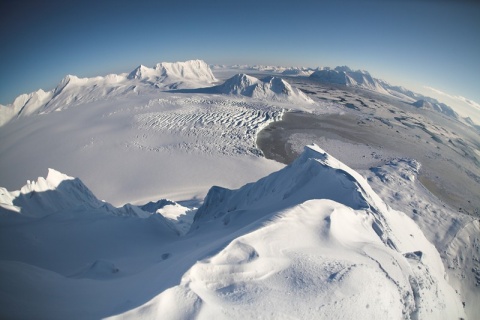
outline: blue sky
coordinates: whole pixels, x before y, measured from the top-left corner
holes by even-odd
[[[42,88],[50,91],[67,73],[83,77],[128,72],[140,64],[151,66],[160,61],[177,61],[198,58],[212,64],[269,64],[289,66],[328,66],[347,65],[354,69],[365,69],[378,78],[438,97],[431,88],[454,97],[464,97],[480,103],[479,77],[480,67],[480,5],[472,1],[394,0],[346,1],[172,1],[109,1],[45,1],[3,0],[0,5],[0,56],[0,104],[10,104],[16,96]]]

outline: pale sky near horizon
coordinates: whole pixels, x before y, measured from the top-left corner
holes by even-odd
[[[260,64],[309,67],[346,65],[354,69],[366,69],[374,76],[436,98],[455,102],[469,100],[480,104],[480,95],[478,75],[480,71],[480,3],[473,1],[434,0],[296,1],[222,1],[216,0],[194,1],[131,1],[119,0],[89,1],[56,0],[43,2],[31,0],[5,0],[0,3],[0,41],[1,47],[0,104],[10,104],[17,95],[39,89],[50,90],[68,73],[83,77],[128,72],[140,64],[151,66],[158,62],[202,59],[211,64]]]

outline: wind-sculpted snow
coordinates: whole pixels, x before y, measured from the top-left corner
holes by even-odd
[[[321,314],[324,318],[425,319],[450,319],[464,316],[458,297],[444,279],[444,270],[437,252],[413,221],[400,212],[391,210],[376,195],[361,176],[315,146],[311,146],[290,166],[265,178],[236,190],[229,190],[217,187],[212,188],[197,214],[189,235],[192,239],[210,234],[221,240],[223,234],[229,234],[231,239],[223,250],[194,264],[182,277],[180,284],[162,293],[143,306],[123,315],[128,318],[159,315],[170,319],[180,316],[202,319],[221,318],[314,318]]]
[[[73,215],[54,214],[44,218],[31,217],[29,221],[10,210],[0,215],[0,241],[15,239],[11,244],[0,246],[0,271],[1,287],[0,314],[7,318],[74,318],[78,316],[89,318],[155,318],[170,319],[185,318],[212,319],[279,318],[315,318],[320,315],[329,318],[420,319],[457,319],[465,316],[458,297],[444,278],[444,270],[438,252],[425,238],[415,223],[405,215],[386,206],[361,176],[316,146],[309,146],[294,164],[236,191],[213,187],[198,212],[191,230],[181,237],[160,214],[172,202],[160,201],[140,207],[152,212],[147,220],[135,216],[99,215],[97,210],[77,204],[93,202],[69,193],[57,192],[48,198],[62,204],[66,198],[71,204]],[[40,189],[45,192],[58,190],[66,183],[78,181],[53,171],[47,179],[49,185]],[[26,197],[18,206],[26,207],[35,199]],[[49,290],[47,295],[34,294],[39,290]]]
[[[172,111],[145,113],[135,116],[135,122],[138,128],[147,131],[154,131],[163,135],[168,135],[181,140],[181,142],[168,145],[156,146],[145,146],[141,139],[136,141],[135,147],[152,151],[158,151],[172,149],[211,154],[252,154],[257,155],[261,154],[255,143],[257,133],[270,122],[280,120],[284,111],[280,108],[254,102],[249,103],[227,99],[221,99],[211,100],[193,97],[194,98],[172,100],[171,104],[179,106],[176,110]]]

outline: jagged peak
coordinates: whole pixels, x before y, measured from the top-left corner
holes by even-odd
[[[46,178],[38,177],[36,181],[27,180],[27,183],[21,188],[20,193],[27,194],[33,192],[43,192],[51,190],[55,190],[62,182],[71,180],[75,180],[75,178],[71,177],[53,169],[48,168],[48,173]]]
[[[281,78],[273,76],[268,76],[261,79],[259,80],[264,83],[269,85],[269,89],[278,94],[283,94],[288,95],[293,91],[291,85],[287,82]]]
[[[225,84],[241,84],[244,86],[249,86],[254,84],[258,82],[260,80],[256,78],[243,73],[238,73],[240,74],[236,74],[230,78],[225,81]]]
[[[340,72],[352,72],[354,71],[347,66],[336,66],[338,67],[334,68],[335,71]]]
[[[131,71],[127,77],[129,79],[141,79],[149,69],[150,71],[151,69],[143,65],[139,65],[139,66],[132,71]]]
[[[51,168],[48,168],[48,172],[46,180],[50,185],[57,187],[58,185],[64,181],[70,180],[74,180],[75,178],[72,177],[62,173],[61,172]]]
[[[79,85],[86,83],[88,80],[88,78],[80,78],[74,75],[69,74],[63,78],[54,90],[54,95],[57,95],[64,90],[67,86],[72,85],[78,84]]]

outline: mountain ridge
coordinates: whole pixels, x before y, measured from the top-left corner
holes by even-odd
[[[141,65],[129,73],[117,74],[112,74],[87,78],[80,78],[74,75],[66,75],[57,85],[54,89],[47,91],[40,89],[29,94],[23,94],[17,97],[14,102],[6,106],[0,105],[0,126],[15,118],[38,113],[50,112],[63,109],[75,104],[86,103],[120,95],[136,95],[142,92],[154,92],[159,89],[186,88],[193,88],[211,85],[218,80],[213,75],[208,65],[203,60],[190,60],[183,62],[168,62],[158,63],[152,68]]]
[[[321,312],[329,318],[358,315],[364,318],[395,318],[448,319],[465,317],[459,297],[444,278],[445,272],[439,253],[425,237],[415,222],[403,213],[390,209],[371,188],[365,178],[315,145],[309,145],[294,163],[257,181],[234,190],[215,187],[209,192],[188,233],[175,236],[162,215],[151,213],[149,218],[108,216],[107,220],[99,221],[91,213],[92,209],[78,204],[92,201],[83,197],[63,208],[62,214],[76,208],[81,208],[65,219],[55,215],[49,215],[47,220],[33,216],[30,232],[42,241],[26,242],[14,232],[22,232],[21,226],[7,229],[7,236],[20,238],[24,256],[15,249],[2,254],[17,257],[16,262],[0,261],[2,272],[14,280],[22,279],[34,270],[37,275],[13,286],[2,287],[11,300],[19,299],[26,282],[30,286],[60,288],[70,282],[75,295],[64,295],[62,289],[38,298],[48,307],[35,315],[71,315],[71,308],[48,308],[54,301],[63,305],[78,305],[78,299],[99,300],[91,305],[87,314],[96,319],[100,314],[123,318],[156,317],[236,318],[240,311],[243,317],[283,316],[309,318],[319,313],[312,306],[323,305]],[[30,185],[29,190],[61,189],[63,183],[74,183],[79,180],[51,170],[46,178]],[[69,250],[69,246],[62,246],[63,241],[82,249],[86,243],[90,249],[67,253],[77,261],[65,264],[61,250]],[[123,250],[116,249],[118,241],[127,247],[135,262],[130,266]],[[58,203],[64,203],[64,198],[72,199],[71,192],[56,193]],[[2,222],[11,223],[17,215],[10,211],[2,217]],[[124,299],[134,299],[128,305],[118,309],[118,294]],[[58,227],[64,225],[69,231],[45,228],[45,223],[52,223]],[[135,238],[148,248],[143,251],[135,245]],[[37,261],[29,249],[42,252]],[[165,203],[146,204],[153,210]],[[100,241],[83,236],[87,234],[104,239]],[[23,308],[24,315],[32,314],[31,308]],[[69,272],[67,277],[53,272]],[[3,311],[14,312],[9,305]],[[81,227],[82,233],[72,231]],[[23,202],[34,201],[32,196]]]

